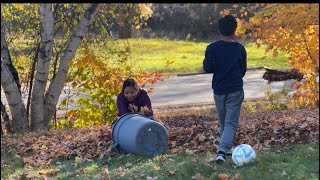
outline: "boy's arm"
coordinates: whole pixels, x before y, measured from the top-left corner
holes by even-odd
[[[246,50],[243,46],[243,55],[242,59],[243,59],[242,65],[243,65],[241,68],[241,70],[243,77],[245,76],[247,68],[247,55]]]
[[[214,71],[214,59],[213,55],[212,48],[209,47],[211,46],[207,46],[205,53],[205,59],[203,61],[203,70],[208,73],[213,73]]]

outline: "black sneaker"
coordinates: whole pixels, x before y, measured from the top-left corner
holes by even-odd
[[[229,149],[226,153],[225,152],[226,156],[232,156],[233,150],[233,148]],[[217,153],[218,153],[218,152],[217,151]]]
[[[216,158],[216,162],[219,164],[225,162],[226,158],[226,153],[223,151],[218,151],[217,157]]]
[[[226,153],[226,156],[232,156],[233,148],[229,149]]]

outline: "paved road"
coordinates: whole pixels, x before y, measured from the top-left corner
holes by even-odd
[[[212,74],[198,74],[200,75],[184,76],[175,76],[165,80],[157,82],[155,85],[148,87],[154,87],[154,92],[150,95],[153,107],[167,105],[195,104],[206,103],[213,103],[213,94],[211,86],[212,78]],[[265,71],[263,70],[253,70],[247,72],[244,78],[244,84],[245,100],[248,99],[265,97],[265,89],[271,88],[272,92],[277,92],[282,90],[284,84],[286,83],[289,85],[296,80],[291,80],[279,82],[274,82],[268,85],[266,80],[263,79],[262,76]],[[289,92],[293,92],[295,89],[289,89]]]
[[[213,93],[211,87],[212,74],[198,74],[200,75],[178,76],[174,76],[164,80],[165,81],[159,81],[154,85],[145,87],[154,87],[154,92],[150,96],[152,102],[152,106],[155,108],[167,105],[173,106],[178,105],[206,104],[213,104]],[[272,92],[277,92],[282,90],[284,84],[286,83],[290,85],[295,80],[290,80],[283,82],[274,82],[267,86],[267,81],[263,80],[262,76],[265,71],[263,70],[252,70],[247,72],[244,78],[244,82],[245,100],[249,99],[265,97],[265,89],[271,88]],[[60,97],[58,104],[60,104],[61,100],[66,97],[69,88],[65,88]],[[4,104],[7,104],[4,94],[1,91],[1,99]],[[69,109],[72,109],[76,107],[76,103],[69,104]],[[295,89],[289,89],[289,92],[293,92]],[[26,103],[26,98],[24,98],[24,102]],[[71,98],[74,99],[75,97]]]

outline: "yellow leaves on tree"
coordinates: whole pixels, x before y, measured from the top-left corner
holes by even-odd
[[[267,48],[266,51],[273,51],[273,55],[277,55],[279,50],[287,52],[290,56],[287,61],[294,67],[304,74],[305,82],[297,82],[291,85],[297,89],[297,91],[293,97],[293,102],[297,105],[306,107],[319,106],[319,3],[299,3],[289,4],[257,4],[253,6],[248,6],[246,10],[255,14],[251,17],[242,18],[239,22],[241,22],[239,29],[246,29],[246,31],[238,32],[239,36],[255,38],[258,47],[263,43],[267,44]]]
[[[88,96],[82,96],[75,100],[79,106],[75,109],[67,111],[67,120],[61,120],[58,125],[58,127],[69,127],[69,126],[77,128],[99,125],[109,123],[115,120],[117,115],[116,97],[121,91],[123,81],[129,77],[133,77],[143,89],[147,84],[153,84],[157,81],[164,79],[162,73],[158,72],[152,72],[133,70],[133,67],[128,64],[128,61],[130,57],[130,49],[126,46],[121,46],[116,49],[104,49],[99,47],[93,48],[84,44],[80,57],[71,62],[70,67],[72,68],[69,75],[68,74],[67,82],[71,84],[72,88],[76,89],[84,94]],[[108,56],[105,58],[96,52],[105,52]],[[64,100],[62,105],[66,105],[68,100]],[[153,91],[149,87],[148,92]]]
[[[151,8],[152,6],[152,4],[148,3],[140,3],[142,4],[137,4],[137,6],[140,12],[142,17],[149,17],[151,16],[153,12]]]

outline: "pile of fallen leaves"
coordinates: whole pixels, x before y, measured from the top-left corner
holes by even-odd
[[[46,133],[29,133],[17,138],[17,135],[8,136],[1,140],[1,155],[5,154],[23,158],[25,164],[40,167],[47,167],[51,166],[51,162],[54,158],[61,157],[67,159],[73,157],[83,160],[91,160],[97,158],[103,158],[110,157],[116,154],[112,149],[111,127],[107,125],[69,131],[54,131]],[[258,150],[268,148],[272,145],[278,145],[298,143],[319,142],[319,109],[299,109],[301,110],[267,111],[247,112],[243,109],[239,123],[239,128],[236,133],[234,141],[235,146],[242,143],[250,144],[254,148]],[[194,153],[208,151],[215,152],[219,142],[219,128],[217,115],[203,114],[187,114],[182,111],[175,113],[173,112],[158,114],[156,116],[158,120],[162,122],[167,129],[169,134],[169,148],[172,153],[178,153],[183,152]],[[32,154],[28,156],[25,154]]]
[[[250,112],[242,111],[239,122],[239,126],[234,139],[234,146],[241,144],[250,144],[255,150],[267,149],[273,145],[279,145],[299,143],[319,142],[319,109],[304,109],[296,111],[291,110],[275,111],[264,111]],[[169,145],[172,153],[185,151],[193,153],[207,151],[216,152],[219,142],[219,125],[217,115],[209,116],[197,115],[185,116],[182,113],[178,116],[167,116],[163,121],[167,129],[168,129],[170,138]]]
[[[47,134],[43,135],[37,137],[37,133],[32,133],[26,134],[22,137],[18,138],[13,137],[9,137],[1,141],[1,154],[5,154],[9,153],[14,156],[23,158],[26,165],[32,165],[37,167],[41,167],[45,166],[47,167],[51,166],[51,162],[54,158],[61,157],[67,159],[73,156],[81,158],[81,160],[91,160],[98,157],[102,158],[107,157],[112,155],[111,148],[112,144],[111,133],[111,126],[100,126],[98,127],[94,127],[82,129],[75,129],[69,132],[67,131],[53,131]],[[30,156],[25,156],[29,152],[35,152]]]

